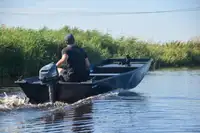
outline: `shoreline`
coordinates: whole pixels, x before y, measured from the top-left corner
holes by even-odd
[[[158,71],[171,70],[200,70],[200,66],[181,66],[179,67],[162,67],[155,69],[152,68],[148,71]]]

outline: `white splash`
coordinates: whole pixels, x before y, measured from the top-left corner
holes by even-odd
[[[12,109],[13,108],[23,106],[28,104],[28,99],[25,97],[21,97],[17,95],[12,95],[8,96],[4,91],[4,98],[3,96],[0,100],[0,110]]]

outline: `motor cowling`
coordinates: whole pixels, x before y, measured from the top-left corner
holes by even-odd
[[[39,78],[43,83],[47,83],[57,81],[59,79],[59,75],[56,64],[55,65],[52,61],[52,63],[50,63],[42,67],[39,72]]]

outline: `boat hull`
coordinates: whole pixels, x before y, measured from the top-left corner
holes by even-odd
[[[114,88],[108,87],[110,86],[98,85],[94,83],[80,83],[82,84],[74,83],[67,83],[59,82],[55,85],[54,92],[55,92],[53,96],[55,101],[59,101],[63,102],[72,103],[85,98],[96,95],[108,92],[112,90]],[[16,82],[21,88],[28,98],[30,103],[36,103],[34,104],[49,102],[49,93],[48,86],[41,83],[34,84],[30,83]]]
[[[112,91],[113,90],[121,88],[124,89],[131,89],[137,86],[141,81],[144,77],[145,75],[148,71],[152,61],[152,59],[134,59],[132,61],[134,65],[121,67],[122,65],[113,66],[111,67],[107,65],[112,64],[108,61],[110,60],[105,60],[99,64],[95,66],[92,73],[90,74],[91,78],[91,80],[84,82],[80,83],[72,82],[62,82],[60,81],[55,84],[54,85],[54,94],[53,92],[54,101],[59,101],[63,102],[72,103],[85,98],[96,95]],[[32,103],[40,103],[49,102],[49,91],[48,86],[44,84],[40,81],[38,77],[30,77],[32,78],[28,78],[21,80],[15,81],[16,84],[18,84],[29,99],[31,104]],[[114,62],[112,61],[122,61],[122,59],[111,59],[112,63]],[[142,64],[140,65],[135,65],[136,64]]]

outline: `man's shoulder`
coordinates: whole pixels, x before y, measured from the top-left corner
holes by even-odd
[[[67,51],[71,49],[71,47],[69,46],[67,46],[63,48],[62,51]]]
[[[85,49],[82,47],[78,46],[78,47],[81,51],[85,52]]]
[[[84,55],[85,59],[86,58],[88,57],[87,53],[84,48],[80,47],[80,49]]]
[[[63,54],[66,53],[72,48],[67,46],[65,47],[61,50],[62,55]]]
[[[85,49],[83,47],[76,45],[75,45],[71,47],[76,48],[84,52],[85,52]]]

